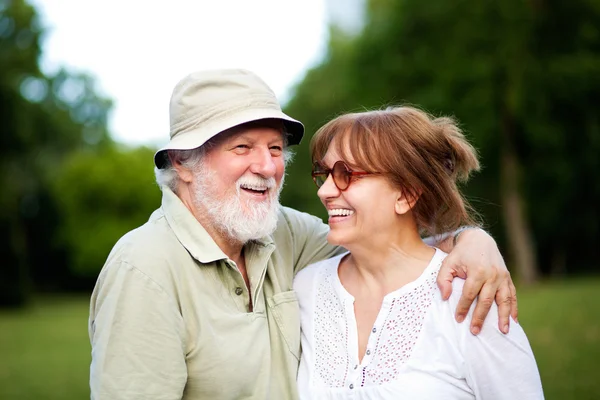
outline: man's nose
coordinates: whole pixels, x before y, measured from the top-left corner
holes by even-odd
[[[262,176],[265,178],[273,177],[276,173],[277,167],[274,158],[269,149],[255,149],[251,166],[250,167],[251,172]]]

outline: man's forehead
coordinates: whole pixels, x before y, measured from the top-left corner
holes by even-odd
[[[254,125],[250,126],[242,125],[222,132],[215,136],[212,140],[216,143],[221,143],[239,139],[255,139],[260,137],[264,137],[273,140],[283,140],[284,138],[283,124],[280,130],[273,126],[262,125]]]

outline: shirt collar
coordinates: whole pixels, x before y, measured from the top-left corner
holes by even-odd
[[[181,244],[187,249],[191,256],[200,262],[206,264],[229,258],[225,254],[208,233],[179,198],[176,194],[172,192],[169,188],[163,186],[162,209],[168,223]],[[259,245],[264,246],[272,245],[274,242],[272,237],[267,236],[253,242]]]

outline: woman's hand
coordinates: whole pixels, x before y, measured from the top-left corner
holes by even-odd
[[[499,329],[506,334],[509,330],[509,314],[516,322],[518,312],[516,294],[516,290],[504,261],[493,238],[482,229],[473,228],[462,231],[459,236],[456,245],[452,249],[452,237],[445,239],[441,249],[449,253],[443,263],[437,278],[437,282],[444,300],[449,299],[452,289],[452,280],[456,277],[466,279],[461,297],[456,310],[456,320],[461,323],[465,318],[474,299],[478,296],[478,301],[473,316],[471,326],[471,332],[476,335],[480,332],[484,320],[494,300],[498,304]]]

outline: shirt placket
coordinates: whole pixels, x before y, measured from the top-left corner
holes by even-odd
[[[347,388],[355,392],[357,388],[363,387],[366,382],[366,378],[367,370],[374,361],[377,350],[385,322],[387,318],[394,299],[384,298],[381,309],[371,330],[367,344],[367,348],[360,364],[355,356],[351,357],[353,363],[350,367],[346,384]],[[354,306],[353,301],[346,300],[346,312],[349,317],[348,319],[355,327],[352,340],[349,340],[349,345],[353,346],[352,342],[354,342],[354,350],[349,352],[349,354],[357,354],[358,344],[358,339],[356,327],[356,320],[354,312]]]
[[[267,268],[268,259],[275,249],[274,245],[270,244],[250,243],[246,250],[246,266],[252,293],[253,312],[264,312],[265,308],[264,299],[260,298]],[[231,282],[229,289],[233,295],[237,307],[245,312],[249,312],[249,304],[250,302],[249,289],[246,285],[242,275],[234,261],[227,259],[224,262],[230,272]]]
[[[265,307],[266,307],[264,298],[263,287],[267,269],[267,264],[275,248],[276,247],[272,244],[253,243],[249,245],[246,261],[247,263],[247,270],[253,297],[254,308],[254,312],[261,313],[265,312]]]
[[[243,312],[249,312],[249,305],[250,299],[248,289],[247,289],[242,275],[237,267],[236,263],[229,259],[222,261],[229,271],[228,276],[229,276],[228,289],[235,304],[238,309]]]
[[[349,396],[354,397],[357,390],[360,386],[362,375],[361,371],[365,360],[363,357],[363,363],[360,363],[358,357],[358,336],[356,320],[354,312],[354,298],[346,298],[344,301],[344,305],[348,330],[347,337],[348,335],[348,344],[349,348],[346,350],[349,358],[350,362],[346,376],[345,387],[350,390]]]

